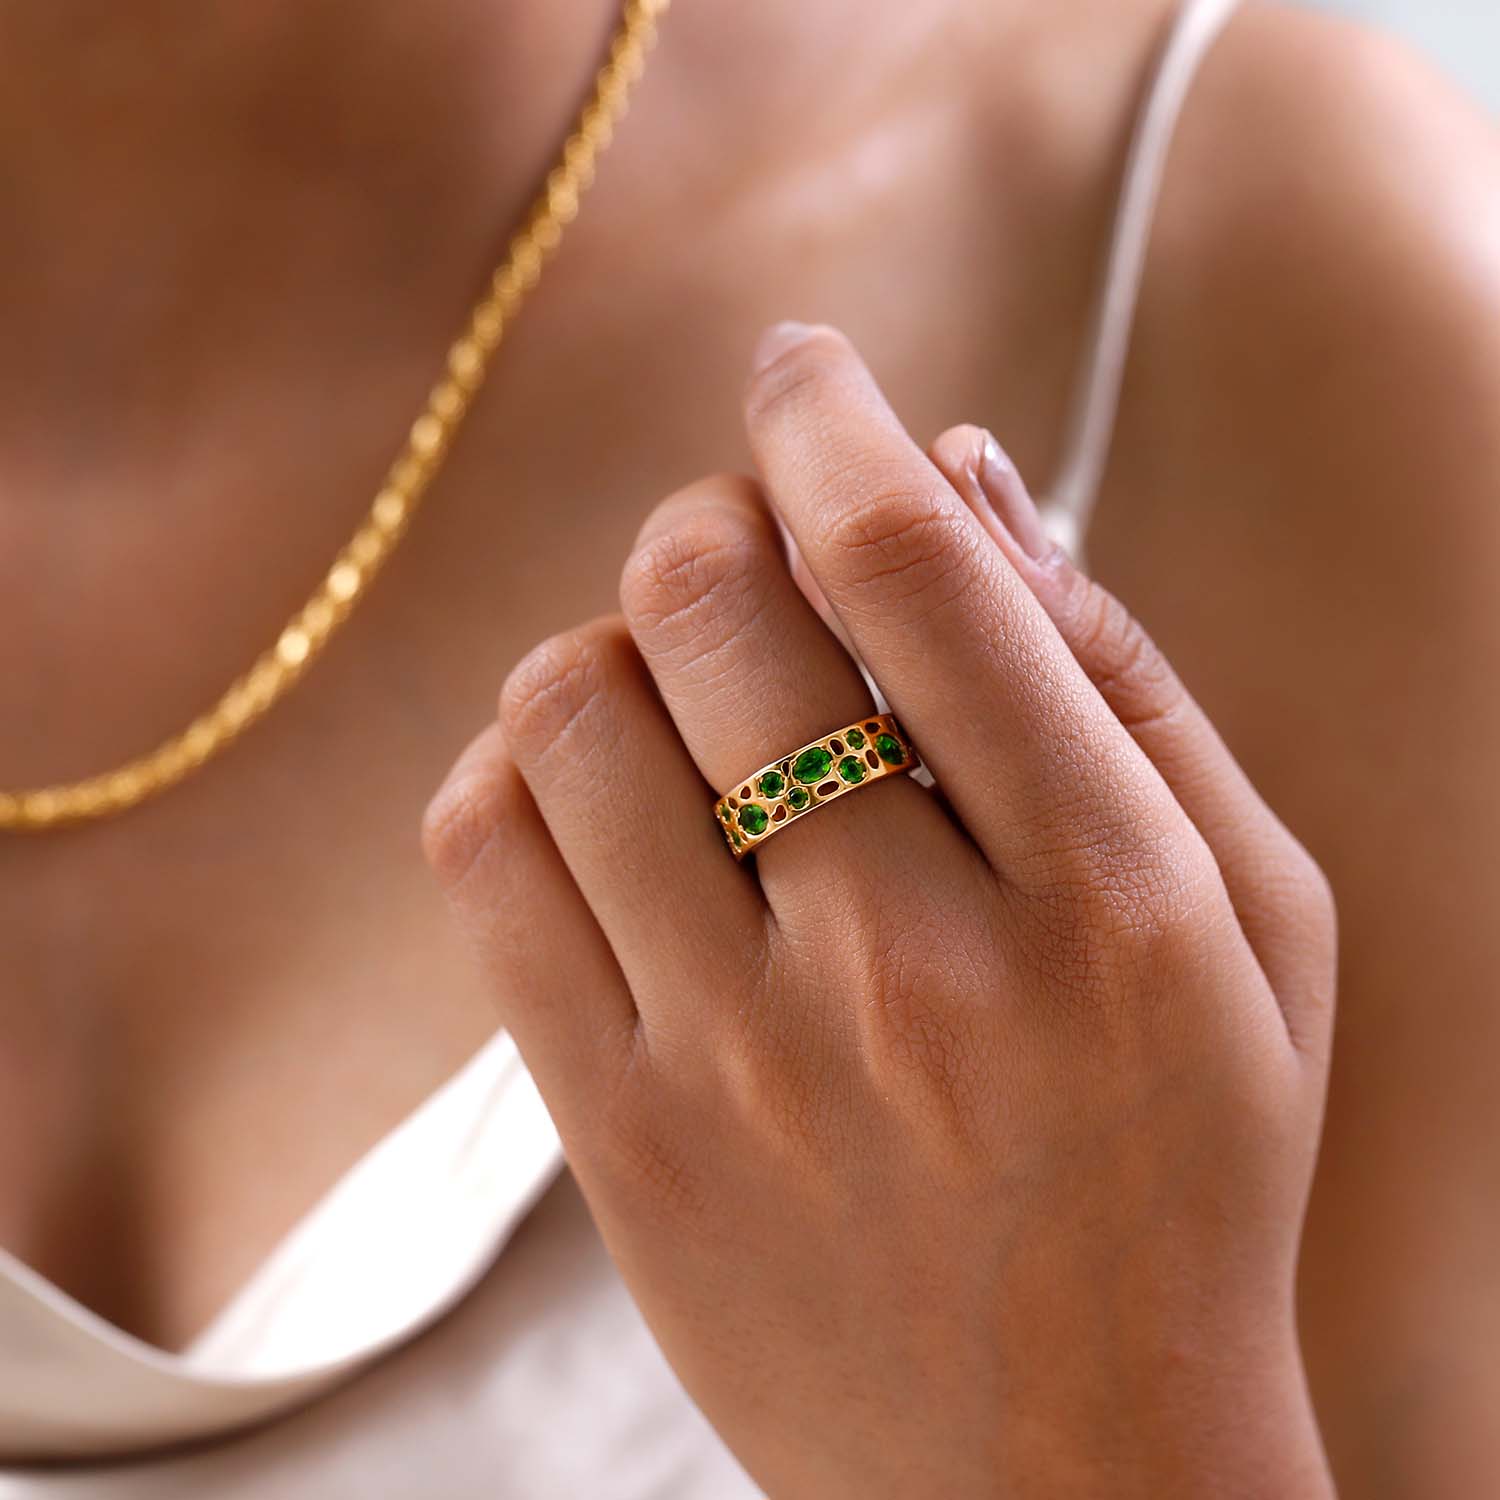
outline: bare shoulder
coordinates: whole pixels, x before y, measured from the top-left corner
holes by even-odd
[[[1148,622],[1270,801],[1318,857],[1335,885],[1343,928],[1339,1027],[1325,1144],[1304,1247],[1302,1324],[1314,1394],[1341,1485],[1347,1492],[1425,1497],[1493,1493],[1500,1482],[1500,1438],[1491,1419],[1500,1388],[1500,1209],[1491,1190],[1500,1143],[1497,899],[1500,618],[1500,141],[1485,114],[1399,44],[1357,27],[1259,4],[1234,20],[1203,72],[1181,126],[1148,273],[1116,457],[1093,540],[1094,567]]]
[[[1169,397],[1175,370],[1193,382],[1211,364],[1223,402],[1257,418],[1254,450],[1273,463],[1279,449],[1266,436],[1328,422],[1325,435],[1374,416],[1391,419],[1390,439],[1430,437],[1422,471],[1431,479],[1431,462],[1495,433],[1493,400],[1500,377],[1500,131],[1483,111],[1403,43],[1364,26],[1273,3],[1243,9],[1206,63],[1179,132],[1162,209],[1141,327],[1144,357],[1159,357]],[[1283,451],[1300,463],[1314,457],[1294,442]]]
[[[1277,4],[1252,4],[1242,11],[1207,62],[1179,141],[1163,226],[1184,236],[1205,273],[1253,274],[1245,290],[1324,298],[1325,315],[1356,309],[1364,315],[1378,299],[1397,315],[1412,310],[1439,314],[1443,299],[1488,287],[1500,266],[1500,131],[1481,108],[1396,37],[1354,23]]]
[[[1353,644],[1344,633],[1420,616],[1421,638],[1446,629],[1461,637],[1486,627],[1472,616],[1493,594],[1500,538],[1500,135],[1483,111],[1397,41],[1361,27],[1269,3],[1242,10],[1206,63],[1180,127],[1151,255],[1113,474],[1096,535],[1096,557],[1119,566],[1122,584],[1158,593],[1159,569],[1214,566],[1255,594],[1258,632],[1285,618],[1299,640],[1326,626],[1329,652]],[[1225,690],[1221,709],[1251,747],[1264,703]],[[1318,653],[1279,663],[1261,649],[1263,671],[1314,670]],[[1408,631],[1387,644],[1405,659],[1421,646]],[[1204,663],[1205,692],[1218,696],[1214,671]]]

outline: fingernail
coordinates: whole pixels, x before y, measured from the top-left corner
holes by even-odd
[[[790,320],[777,323],[766,330],[759,339],[752,358],[752,370],[757,373],[771,364],[783,353],[805,339],[811,330],[808,324]]]
[[[976,472],[980,488],[1000,521],[1026,554],[1037,561],[1045,559],[1052,551],[1055,545],[1045,528],[1038,510],[1017,468],[992,435],[986,434]]]

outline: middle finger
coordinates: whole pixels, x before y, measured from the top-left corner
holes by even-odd
[[[1186,820],[1160,777],[1107,707],[1034,597],[958,495],[908,436],[849,343],[831,329],[782,324],[763,340],[747,399],[747,431],[767,487],[813,575],[882,689],[913,734],[945,795],[996,869],[1048,882],[1106,855],[1146,870]]]

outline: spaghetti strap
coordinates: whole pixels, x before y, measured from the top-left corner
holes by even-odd
[[[1060,464],[1049,496],[1040,505],[1049,533],[1075,558],[1079,555],[1107,466],[1149,244],[1169,151],[1182,109],[1201,64],[1237,7],[1240,0],[1183,0],[1136,121],[1112,236],[1091,324],[1091,335],[1075,392]]]

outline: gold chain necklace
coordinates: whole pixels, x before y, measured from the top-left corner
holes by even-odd
[[[448,351],[446,367],[365,517],[311,596],[274,642],[212,707],[159,747],[110,771],[78,781],[13,792],[0,791],[0,831],[48,829],[123,812],[177,784],[227,748],[291,689],[350,615],[401,540],[484,379],[491,357],[577,209],[640,75],[659,19],[671,0],[627,0],[608,57],[544,187],[461,334]]]

